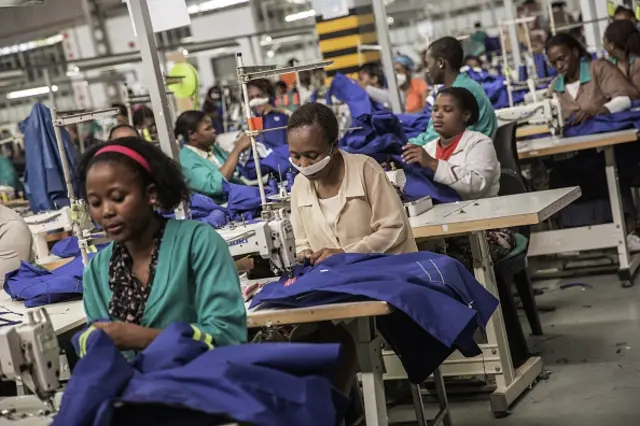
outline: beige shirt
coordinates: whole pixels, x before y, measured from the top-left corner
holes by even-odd
[[[339,211],[333,225],[327,221],[322,211],[313,183],[301,174],[297,174],[292,190],[292,223],[296,240],[296,249],[298,253],[307,250],[317,251],[324,248],[340,248],[349,253],[387,253],[394,254],[416,252],[417,248],[409,222],[398,194],[387,178],[385,172],[375,160],[367,156],[342,152],[345,165],[345,175],[337,196],[339,204]]]
[[[564,119],[567,120],[579,111],[597,110],[615,98],[622,97],[627,97],[632,100],[638,98],[638,92],[631,82],[627,79],[617,67],[607,60],[593,60],[588,62],[580,62],[580,86],[575,97],[567,90],[563,76],[556,77],[549,87],[549,94],[556,94],[560,102]]]
[[[21,261],[29,261],[31,258],[32,235],[24,219],[17,213],[4,205],[0,205],[0,286],[4,283],[5,275],[19,267]]]

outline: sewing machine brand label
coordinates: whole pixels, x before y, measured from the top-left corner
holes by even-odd
[[[240,245],[248,243],[248,239],[246,238],[243,238],[234,240],[228,242],[228,246],[233,246]]]

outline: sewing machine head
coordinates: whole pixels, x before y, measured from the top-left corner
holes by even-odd
[[[560,102],[556,96],[539,101],[520,105],[511,108],[507,108],[496,110],[499,126],[510,122],[517,121],[519,126],[526,126],[534,130],[526,133],[529,135],[535,135],[547,133],[556,136],[563,134],[564,122]]]
[[[0,328],[0,380],[19,380],[53,410],[53,397],[59,388],[60,364],[59,360],[60,352],[56,334],[46,309],[42,308],[34,311],[27,311],[25,322],[14,327],[6,327]]]

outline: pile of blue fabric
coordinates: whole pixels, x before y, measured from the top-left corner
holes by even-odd
[[[372,114],[376,112],[386,110],[383,106],[373,101],[362,87],[361,87],[353,80],[338,72],[332,80],[330,87],[326,94],[326,103],[330,106],[333,102],[333,97],[348,105],[352,119],[367,114]]]
[[[484,70],[478,70],[470,68],[467,68],[464,72],[475,81],[482,85],[494,108],[497,109],[509,107],[508,93],[505,76],[500,75],[493,75]],[[512,90],[513,101],[515,105],[523,102],[528,89],[525,89]]]
[[[396,309],[391,314],[377,318],[378,330],[399,357],[411,382],[420,384],[456,349],[469,358],[481,353],[473,337],[476,328],[483,329],[498,305],[498,300],[485,289],[462,264],[452,258],[428,252],[419,252],[399,255],[359,254],[344,254],[332,256],[316,267],[301,268],[295,271],[295,281],[285,277],[279,282],[268,284],[255,296],[251,307],[280,308],[300,308],[334,303],[377,300],[387,302]]]
[[[340,148],[348,152],[362,154],[373,157],[380,163],[391,162],[404,170],[407,180],[404,192],[407,200],[411,200],[426,196],[431,196],[435,202],[443,203],[461,200],[458,195],[452,188],[433,182],[434,173],[430,170],[420,166],[406,164],[401,158],[402,146],[406,144],[408,139],[404,131],[402,123],[395,115],[387,111],[383,111],[368,115],[364,115],[357,118],[355,125],[363,129],[351,131],[340,140]]]
[[[30,114],[19,126],[21,131],[24,135],[24,144],[26,161],[25,182],[26,195],[29,201],[31,210],[35,212],[52,210],[69,205],[67,191],[53,127],[50,110],[40,103],[35,103]],[[61,129],[68,163],[72,174],[76,167],[76,151],[65,129]]]
[[[571,117],[569,120],[569,125],[564,130],[564,137],[579,136],[611,132],[632,129],[636,129],[640,130],[640,101],[634,101],[630,110],[612,114],[602,115],[598,115],[576,126],[570,125]]]
[[[6,274],[3,290],[14,300],[24,301],[25,306],[29,308],[65,301],[81,299],[83,291],[82,278],[84,267],[82,263],[82,259],[78,257],[69,263],[52,271],[49,271],[23,261],[18,269]]]
[[[81,357],[75,368],[63,396],[60,409],[51,426],[121,426],[147,424],[160,425],[203,425],[224,424],[231,421],[260,426],[302,425],[309,426],[327,426],[339,424],[345,404],[345,398],[331,386],[329,375],[338,364],[340,353],[339,345],[276,343],[249,344],[211,349],[206,343],[199,340],[189,324],[172,323],[148,347],[129,362],[103,331],[90,327],[74,336],[74,344]]]

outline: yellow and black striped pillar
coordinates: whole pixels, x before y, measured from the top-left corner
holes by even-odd
[[[333,60],[334,64],[326,68],[328,77],[327,85],[336,73],[341,73],[351,77],[355,75],[363,64],[380,62],[380,51],[361,51],[358,46],[365,45],[377,45],[377,37],[372,5],[349,8],[349,15],[333,19],[324,20],[320,16],[316,18],[316,29],[318,36],[320,49],[325,60]]]

